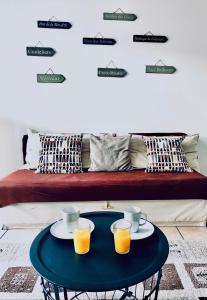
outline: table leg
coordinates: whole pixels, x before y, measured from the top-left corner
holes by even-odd
[[[157,300],[158,299],[158,295],[160,284],[161,279],[162,275],[162,269],[160,269],[158,273],[157,278],[156,285],[154,287],[150,287],[152,288],[149,294],[144,296],[143,299],[144,300],[151,300],[151,297],[154,293],[154,300]],[[153,279],[152,282],[153,284]],[[145,293],[145,290],[144,291]]]
[[[157,283],[155,293],[155,298],[153,299],[157,300],[158,299],[158,295],[160,284],[161,279],[162,275],[162,269],[161,269],[158,274]]]
[[[58,286],[54,285],[52,286],[54,286],[55,300],[60,300],[59,291],[59,290]]]
[[[43,291],[44,296],[44,300],[60,300],[60,293],[62,292],[63,296],[64,296],[63,300],[68,300],[68,290],[65,288],[58,287],[57,285],[50,283],[42,277],[41,278],[41,283]],[[145,282],[143,282],[144,286],[143,295],[141,299],[144,300],[152,300],[150,299],[158,300],[158,296],[162,274],[161,268],[157,274],[158,275],[153,275],[151,284],[151,288],[148,290],[148,294],[146,296],[145,291],[146,293],[145,286]],[[135,291],[131,292],[128,287],[118,290],[117,291],[121,291],[123,293],[119,300],[125,300],[126,298],[130,298],[133,300],[138,300],[137,297],[137,284],[135,287]],[[88,297],[88,300],[90,300],[89,295],[85,292],[74,292],[75,294],[69,299],[72,300],[80,300],[77,296],[84,294]],[[100,299],[97,292],[93,293],[97,296],[93,297],[98,300]],[[116,289],[113,293],[113,296],[109,299],[114,300],[115,292],[116,294]],[[104,295],[105,300],[107,300],[107,292],[105,292]],[[52,296],[51,292],[55,294]],[[156,281],[155,285],[154,286],[154,281]]]
[[[67,289],[64,288],[63,292],[64,290],[64,300],[68,300]]]
[[[43,291],[44,299],[47,300],[47,296],[45,290],[44,284],[44,280],[41,276],[41,284]]]
[[[121,300],[125,300],[128,296],[130,298],[133,294],[130,290],[129,292],[129,288],[125,288],[124,290],[125,290],[123,294],[120,299]]]

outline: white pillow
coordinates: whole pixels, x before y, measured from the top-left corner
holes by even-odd
[[[26,162],[28,166],[29,169],[37,169],[39,162],[39,152],[41,148],[39,136],[39,132],[35,130],[31,129],[27,129],[28,138],[26,152]]]
[[[147,150],[144,142],[141,135],[132,135],[130,146],[130,154],[132,166],[137,169],[141,169],[146,168],[147,164]],[[187,135],[183,141],[182,144],[183,149],[186,155],[186,157],[189,167],[198,172],[200,172],[200,167],[198,159],[198,152],[197,147],[199,138],[199,134],[195,134],[193,135]]]
[[[186,158],[189,166],[194,170],[198,172],[200,172],[200,166],[198,158],[198,148],[199,134],[195,134],[193,135],[187,135],[183,141],[182,144],[183,149],[186,155]]]

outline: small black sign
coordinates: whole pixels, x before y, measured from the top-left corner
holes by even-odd
[[[61,74],[37,74],[37,82],[40,83],[62,83],[66,80],[65,76],[64,76]]]
[[[126,76],[127,75],[127,71],[125,69],[115,68],[110,68],[106,67],[108,68],[98,68],[98,76],[101,77],[117,77],[121,78]]]
[[[123,21],[135,21],[137,18],[138,17],[134,14],[123,13],[121,10],[121,13],[116,13],[118,12],[111,13],[105,12],[103,15],[103,19],[106,20]]]
[[[172,74],[176,72],[176,68],[173,66],[169,66],[163,65],[165,66],[153,65],[147,65],[146,68],[146,73],[150,73],[165,74]]]
[[[145,35],[134,35],[133,37],[133,41],[136,42],[143,42],[160,43],[164,43],[168,41],[168,38],[165,36],[151,35],[147,35],[147,34]]]
[[[72,26],[72,24],[68,22],[54,21],[44,21],[41,20],[37,21],[37,24],[38,28],[42,28],[59,29],[70,29]]]
[[[27,56],[42,56],[49,57],[53,56],[56,52],[53,48],[43,47],[26,47]]]
[[[116,40],[115,39],[105,38],[96,38],[84,37],[83,40],[83,44],[98,45],[112,45],[116,44]]]

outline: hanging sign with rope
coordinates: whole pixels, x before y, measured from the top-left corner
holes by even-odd
[[[176,68],[173,66],[169,66],[164,64],[162,60],[160,60],[154,65],[146,65],[146,73],[150,73],[165,74],[172,74],[176,72]]]
[[[51,68],[49,68],[47,72],[44,74],[37,74],[37,82],[40,83],[62,83],[67,79],[61,74],[55,74]],[[52,73],[47,73],[50,71]]]
[[[116,77],[121,78],[126,76],[127,75],[127,71],[125,69],[117,68],[113,61],[111,60],[106,68],[98,68],[98,77]],[[109,66],[111,66],[112,64],[113,68]]]
[[[159,43],[165,43],[169,40],[168,39],[166,36],[160,35],[153,35],[150,31],[145,34],[143,35],[134,35],[133,37],[133,41],[136,42],[142,42]]]
[[[37,23],[38,28],[42,28],[57,29],[70,29],[72,26],[72,24],[68,22],[59,21],[56,17],[52,16],[54,17],[51,18],[47,21],[42,20],[38,20]]]
[[[124,12],[122,9],[118,8],[117,10],[112,13],[106,12],[103,13],[103,19],[106,20],[125,21],[134,21],[138,18],[137,17],[135,14],[125,13]]]
[[[54,56],[56,52],[53,48],[45,47],[43,45],[40,41],[35,45],[37,46],[31,47],[26,47],[26,50],[27,56],[40,56],[49,57]],[[37,45],[41,45],[41,47],[40,47]]]
[[[83,44],[98,45],[112,45],[116,44],[116,40],[111,38],[104,38],[104,37],[100,32],[94,37],[84,37],[83,40]]]

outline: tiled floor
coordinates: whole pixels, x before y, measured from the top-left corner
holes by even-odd
[[[178,227],[160,227],[160,228],[166,236],[167,236],[168,240],[182,240],[183,238],[177,228]]]
[[[169,240],[183,240],[181,239],[188,240],[207,240],[207,227],[160,227],[161,231],[162,230]]]
[[[164,233],[167,236],[168,240],[207,240],[207,227],[160,227],[160,228]],[[1,230],[0,231],[0,240],[3,241],[16,241],[14,242],[20,241],[23,236],[25,240],[30,241],[31,239],[31,242],[38,233],[41,230],[37,229],[14,229],[12,230],[7,230],[9,231]]]
[[[4,230],[0,230],[0,241],[7,242],[16,242],[14,243],[21,242],[25,242],[32,243],[33,240],[40,231],[39,229],[14,229],[6,231]]]

